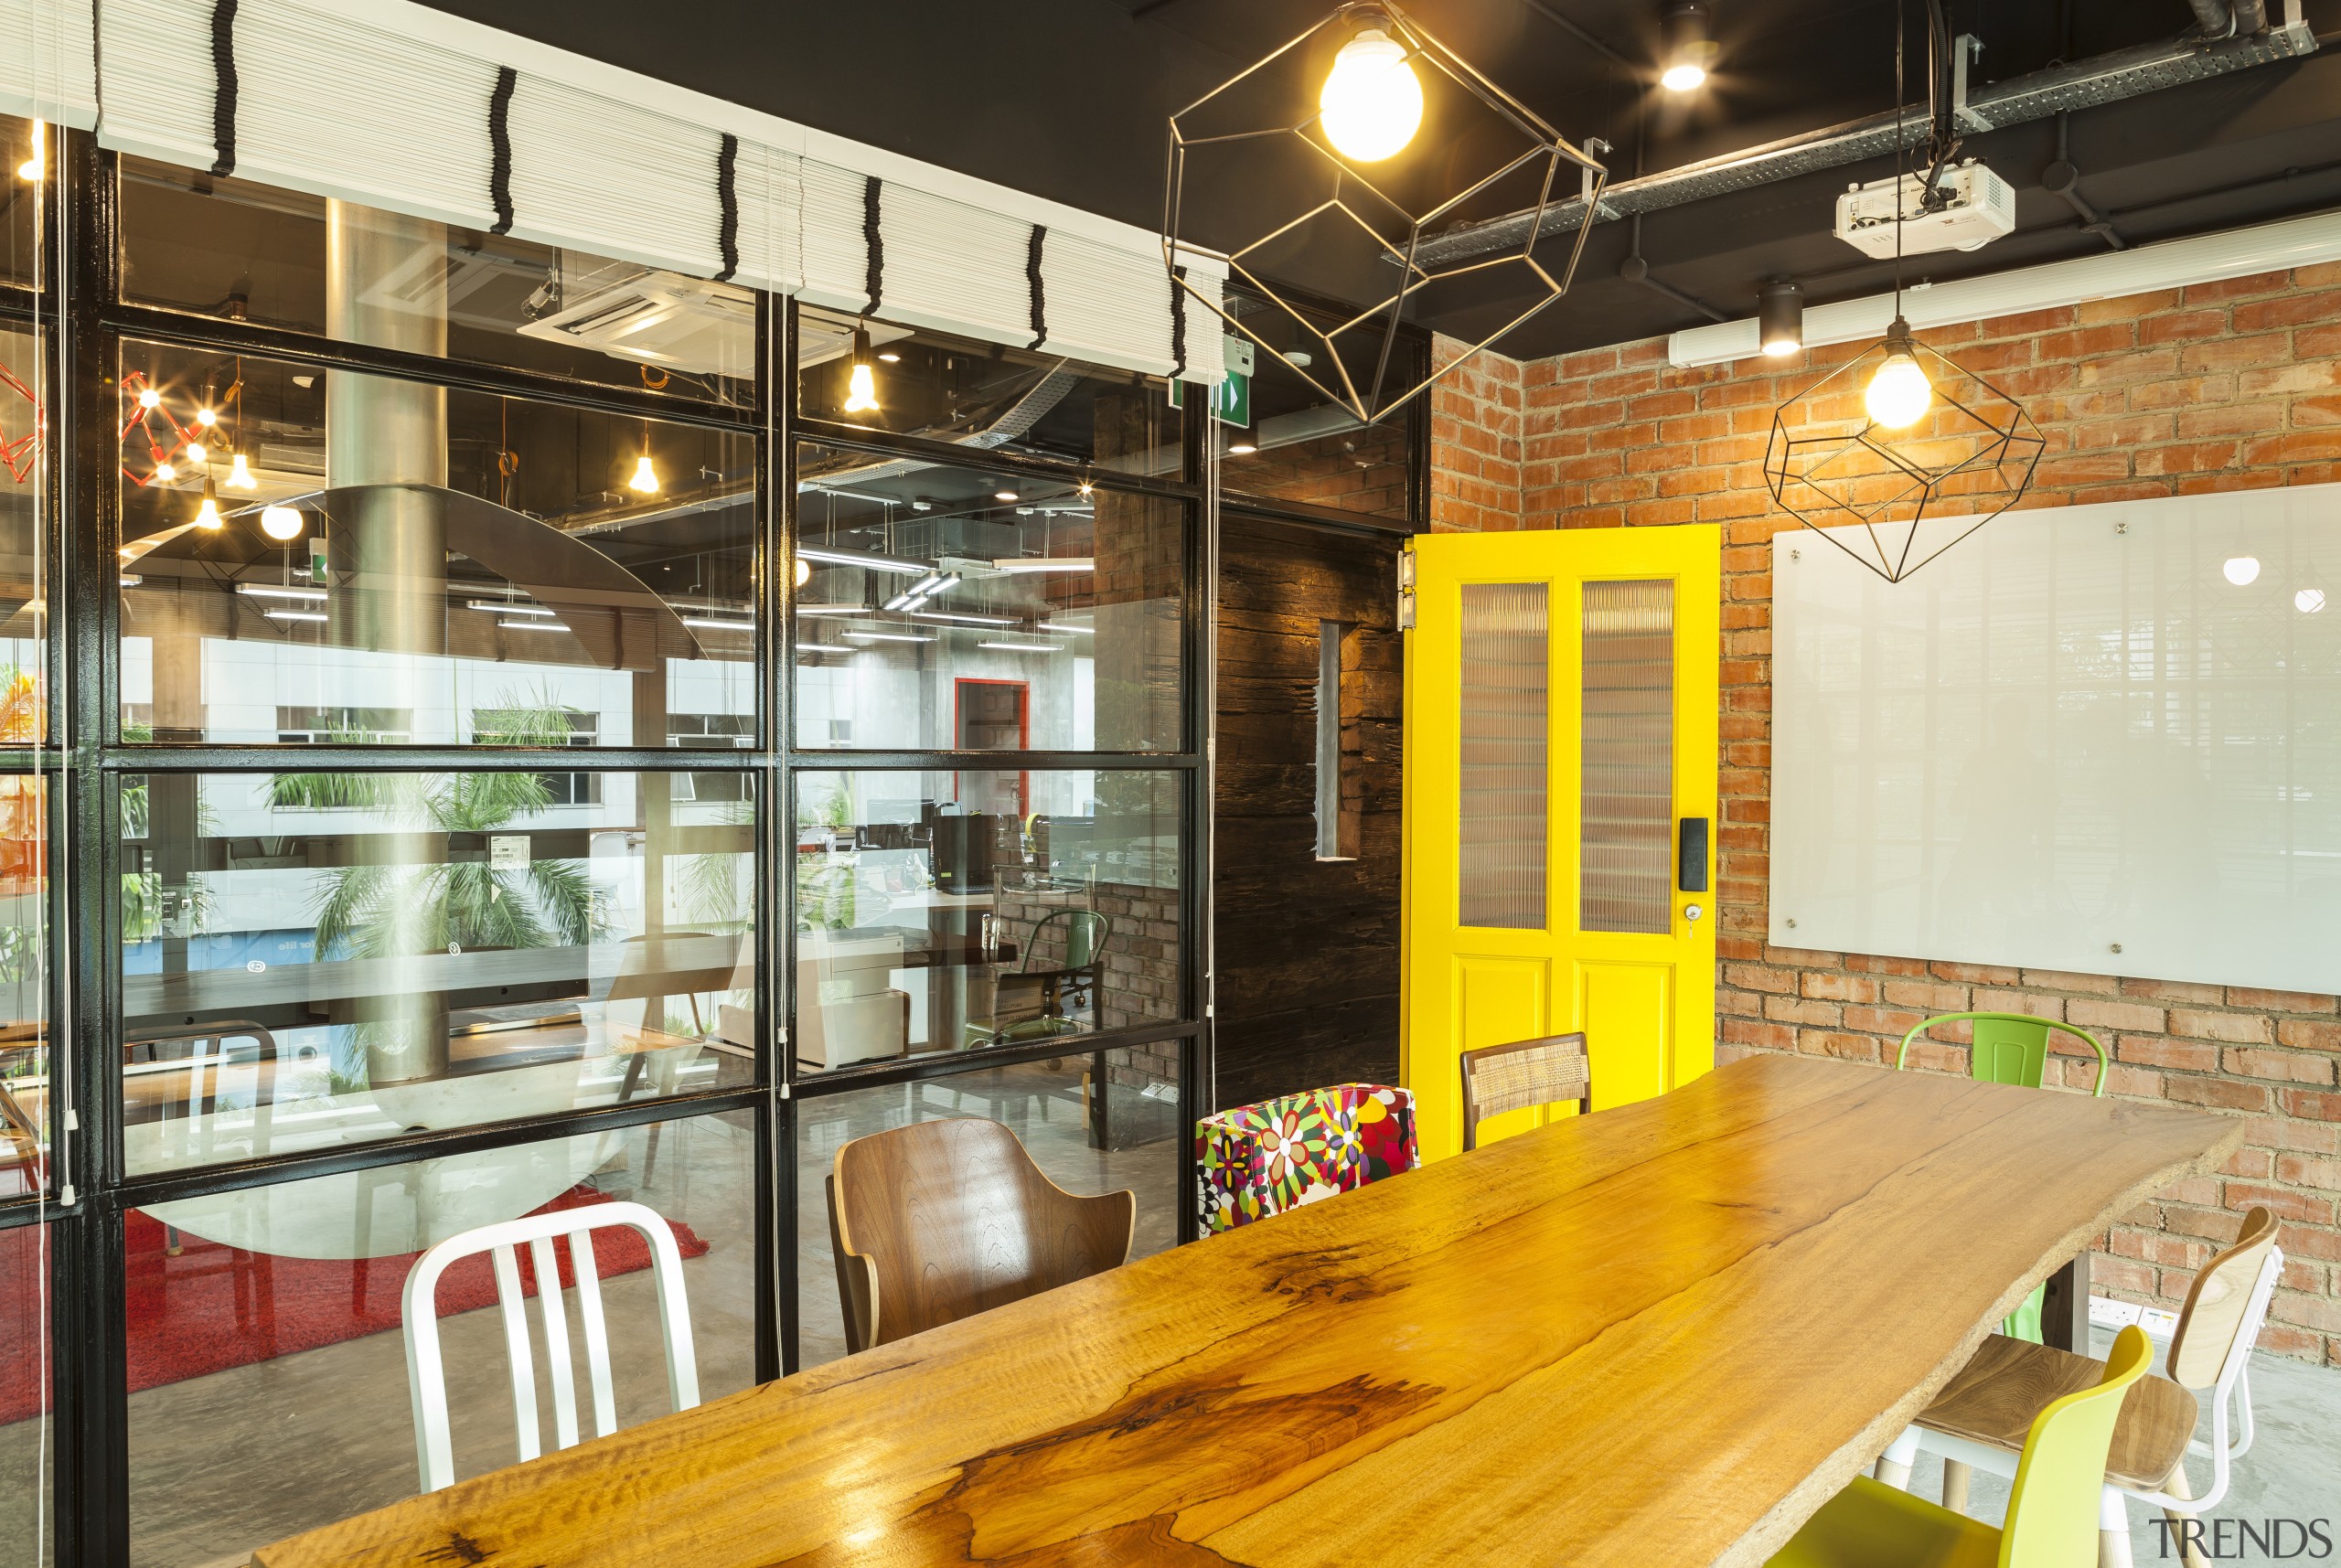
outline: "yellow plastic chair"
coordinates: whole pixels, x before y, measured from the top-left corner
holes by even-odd
[[[2153,1357],[2143,1332],[2133,1325],[2116,1338],[2102,1382],[2049,1404],[2032,1424],[2014,1480],[2004,1529],[1993,1527],[1865,1477],[1857,1478],[1823,1506],[1780,1552],[1769,1560],[1768,1568],[2067,1568],[2097,1563],[2100,1492],[2116,1421],[2126,1392],[2145,1373]]]

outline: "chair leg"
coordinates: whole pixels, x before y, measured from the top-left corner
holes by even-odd
[[[1966,1512],[1972,1467],[1966,1463],[1945,1458],[1941,1499],[1943,1507],[1950,1511],[1962,1513]]]
[[[1882,1484],[1907,1490],[1909,1485],[1911,1472],[1918,1452],[1916,1428],[1908,1429],[1891,1444],[1878,1460],[1875,1467],[1875,1478]]]
[[[2164,1510],[2183,1568],[2205,1568],[2205,1562],[2196,1534],[2187,1528],[2197,1523],[2199,1515],[2165,1507]],[[2191,1498],[2191,1485],[2183,1462],[2164,1483],[2164,1490],[2170,1496],[2184,1499]]]
[[[2100,1488],[2099,1563],[2100,1568],[2133,1568],[2126,1496],[2116,1488],[2107,1486]]]

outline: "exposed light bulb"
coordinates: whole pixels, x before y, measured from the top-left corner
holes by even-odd
[[[230,469],[226,483],[230,487],[249,491],[257,488],[257,482],[249,468],[245,455],[241,451],[231,454]]]
[[[156,409],[160,404],[162,400],[159,391],[150,387],[141,391],[137,400],[140,407],[144,410],[150,411]]]
[[[1407,61],[1407,49],[1378,27],[1364,27],[1341,49],[1320,91],[1319,123],[1337,151],[1356,163],[1374,162],[1392,156],[1408,144],[1420,125],[1424,106],[1421,85]]]
[[[647,452],[639,455],[636,468],[628,483],[631,489],[645,495],[658,493],[660,482],[650,455]]]
[[[176,478],[175,466],[166,460],[155,464],[153,473],[154,481],[160,483],[169,483]]]
[[[198,511],[194,519],[197,526],[208,530],[219,530],[223,525],[215,488],[210,481],[207,478]]]
[[[2224,561],[2223,574],[2229,582],[2237,586],[2246,586],[2255,581],[2261,571],[2261,564],[2257,558],[2248,555],[2239,555]]]
[[[2301,589],[2295,593],[2293,601],[2296,610],[2304,613],[2315,613],[2321,612],[2326,602],[2325,593],[2320,588],[2310,587]]]
[[[215,411],[208,407],[198,407],[194,417],[198,424],[208,428],[217,424],[217,415]]]
[[[871,361],[869,338],[866,331],[858,329],[853,333],[848,395],[842,406],[843,411],[855,413],[878,411],[881,406],[876,396],[874,368]]]
[[[1887,336],[1887,355],[1873,376],[1864,396],[1869,420],[1888,430],[1907,428],[1925,415],[1932,400],[1932,386],[1914,356],[1907,325],[1898,317]]]
[[[281,541],[290,541],[300,537],[304,530],[303,514],[297,508],[283,506],[270,506],[263,508],[261,515],[262,530],[270,538]]]
[[[196,464],[207,463],[208,455],[208,450],[201,443],[188,442],[185,449],[189,461]]]
[[[809,562],[800,557],[795,562],[794,576],[795,585],[799,588],[805,587],[809,579],[811,569]]]

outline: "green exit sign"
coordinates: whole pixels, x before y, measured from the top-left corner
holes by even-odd
[[[1255,365],[1255,346],[1247,338],[1223,334],[1224,370],[1221,380],[1213,387],[1211,401],[1212,416],[1219,422],[1242,429],[1251,424],[1250,384]],[[1174,408],[1183,408],[1187,382],[1174,379],[1170,384],[1170,404]]]

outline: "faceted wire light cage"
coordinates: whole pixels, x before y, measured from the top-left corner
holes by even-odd
[[[2025,493],[2046,443],[2041,432],[2015,400],[1914,338],[1907,345],[1933,388],[1929,411],[1907,429],[1889,430],[1868,418],[1864,395],[1870,377],[1891,350],[1884,339],[1781,404],[1775,411],[1765,462],[1766,480],[1775,500],[1804,525],[1890,582],[1902,581],[2005,510]]]
[[[1568,288],[1591,225],[1581,221],[1558,275],[1534,254],[1559,200],[1581,197],[1584,213],[1592,212],[1609,178],[1603,167],[1390,4],[1349,4],[1170,118],[1163,251],[1178,286],[1210,307],[1230,329],[1281,357],[1304,381],[1364,424],[1404,404],[1560,298]],[[1390,159],[1363,166],[1337,152],[1320,124],[1312,89],[1308,117],[1290,122],[1290,91],[1277,92],[1275,69],[1305,63],[1322,35],[1377,26],[1402,46],[1424,89],[1425,118],[1411,145]],[[1181,235],[1192,212],[1188,185],[1199,150],[1244,148],[1254,155],[1296,144],[1304,167],[1324,180],[1324,197],[1234,251],[1220,251]],[[1401,389],[1388,386],[1400,323],[1409,304],[1433,284],[1503,266],[1522,267],[1534,284],[1534,300],[1442,368]],[[1264,274],[1263,254],[1314,223],[1346,225],[1373,244],[1396,287],[1347,318],[1303,311]],[[1531,216],[1523,240],[1498,251],[1443,268],[1424,265],[1418,253],[1434,229],[1459,219],[1468,205],[1503,187]],[[1391,188],[1405,177],[1419,178],[1427,159],[1458,161],[1458,141],[1430,148],[1443,97],[1461,110],[1476,105],[1496,147],[1480,165],[1486,171],[1436,197],[1410,200]],[[1313,341],[1319,347],[1302,362],[1219,296],[1195,288],[1181,274],[1181,259],[1204,255],[1225,261],[1232,278],[1267,303],[1293,342]],[[1229,116],[1243,129],[1208,134],[1200,127]]]

